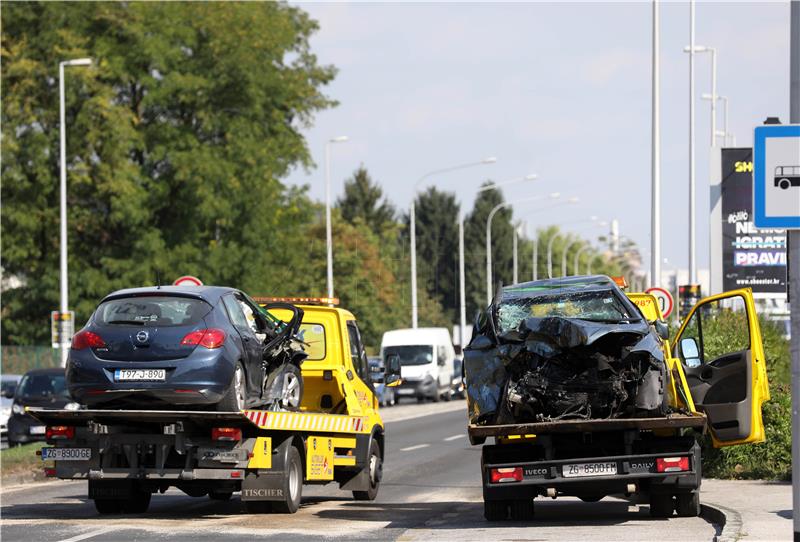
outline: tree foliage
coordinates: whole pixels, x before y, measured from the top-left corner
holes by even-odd
[[[312,164],[300,129],[309,124],[315,112],[333,105],[319,90],[334,76],[333,68],[319,65],[307,42],[317,26],[302,10],[279,3],[10,3],[2,9],[3,255],[3,272],[21,279],[26,286],[4,293],[4,342],[41,343],[47,334],[47,313],[58,303],[58,62],[68,58],[92,57],[94,66],[66,68],[66,103],[70,293],[79,323],[89,315],[98,298],[117,288],[154,282],[158,273],[167,280],[185,273],[198,274],[209,282],[282,292],[299,283],[296,276],[280,282],[274,270],[298,265],[301,252],[293,230],[311,219],[311,205],[301,191],[287,189],[279,180],[292,166]]]
[[[379,235],[387,229],[396,226],[395,218],[396,212],[394,207],[384,196],[380,185],[374,182],[365,168],[362,164],[344,184],[344,195],[338,199],[336,204],[339,208],[343,219],[351,223],[361,220],[375,233]]]

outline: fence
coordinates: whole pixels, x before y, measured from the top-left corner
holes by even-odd
[[[58,367],[60,364],[60,352],[48,346],[17,346],[3,345],[0,349],[0,373],[5,374],[23,374],[31,369],[53,367]]]

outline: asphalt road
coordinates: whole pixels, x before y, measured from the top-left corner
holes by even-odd
[[[86,482],[51,482],[6,488],[0,493],[0,537],[4,541],[34,540],[48,542],[167,540],[215,541],[250,541],[254,538],[273,540],[317,540],[322,539],[375,540],[579,540],[713,540],[715,528],[701,518],[650,519],[647,505],[638,506],[609,497],[597,503],[584,503],[575,499],[536,499],[536,520],[529,523],[488,523],[483,520],[479,464],[480,448],[470,446],[465,434],[466,412],[452,403],[436,405],[412,405],[386,410],[387,454],[383,482],[376,502],[356,502],[334,485],[304,488],[302,509],[294,515],[246,515],[236,495],[230,502],[218,502],[203,498],[191,498],[174,489],[163,495],[154,495],[149,512],[140,516],[97,516],[92,503],[86,499]]]

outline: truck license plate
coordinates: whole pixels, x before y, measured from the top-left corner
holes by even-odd
[[[562,468],[562,473],[565,478],[582,477],[617,475],[617,466],[615,462],[604,462],[601,463],[566,464]]]
[[[115,381],[164,381],[166,376],[166,369],[115,369]]]
[[[91,459],[92,451],[90,448],[41,448],[41,454],[42,460],[73,461],[83,461]]]
[[[42,435],[46,433],[46,426],[42,425],[38,426],[31,426],[28,432],[32,435]]]

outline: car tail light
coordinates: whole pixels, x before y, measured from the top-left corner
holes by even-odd
[[[82,350],[88,348],[103,348],[107,346],[104,340],[98,335],[90,331],[82,330],[73,336],[71,347],[74,350]]]
[[[68,440],[74,438],[75,428],[72,426],[48,426],[46,429],[46,440]]]
[[[241,441],[242,437],[242,432],[240,428],[220,427],[212,428],[212,440],[217,441]]]
[[[44,473],[46,477],[56,477],[56,469],[54,468],[44,468]]]
[[[208,329],[202,329],[190,332],[181,340],[181,345],[188,346],[202,346],[208,349],[213,349],[223,346],[226,336],[223,330],[215,328],[210,328]]]
[[[512,467],[510,468],[492,468],[490,472],[491,483],[521,482],[523,478],[523,471],[522,467]]]
[[[689,471],[689,459],[686,455],[681,457],[674,457],[656,458],[656,464],[657,472],[661,473],[668,472],[674,472]]]

